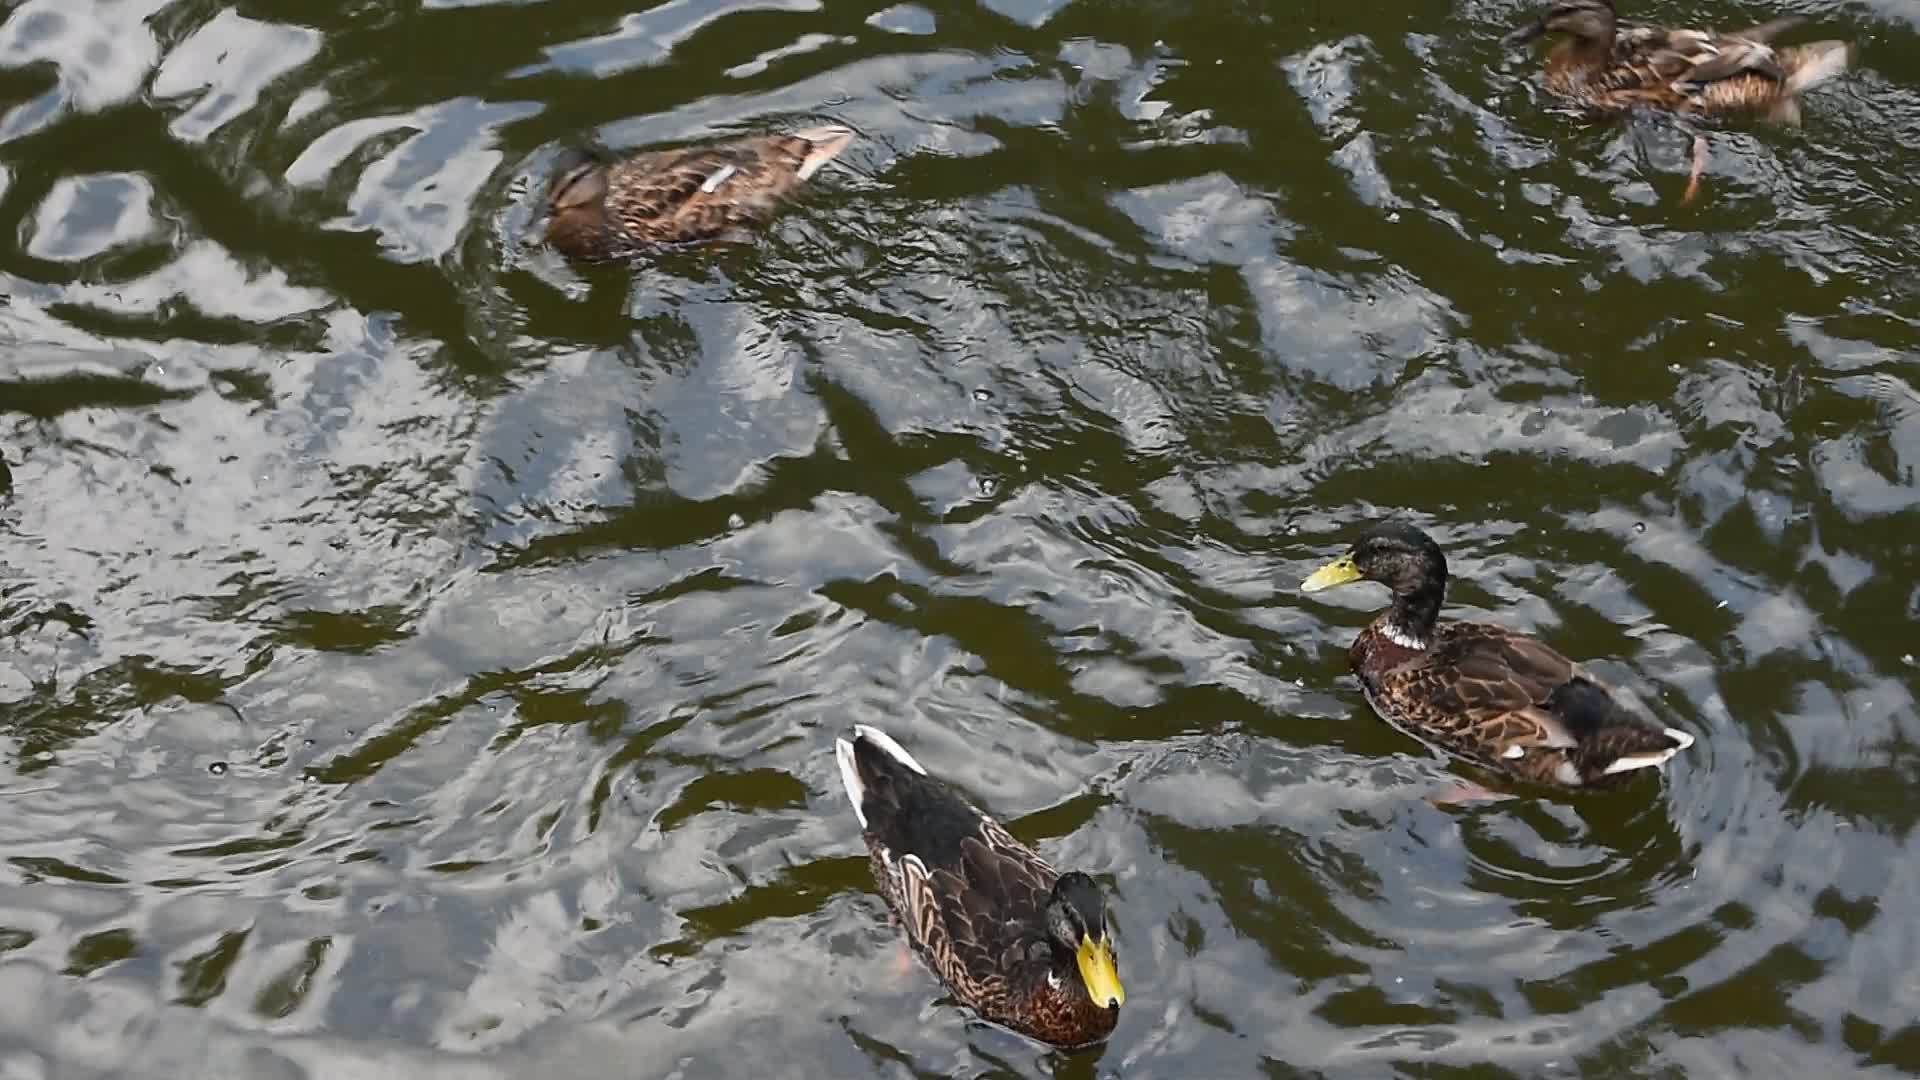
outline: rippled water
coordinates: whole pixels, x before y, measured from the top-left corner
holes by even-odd
[[[1680,207],[1691,133],[1664,121],[1579,126],[1541,98],[1534,59],[1499,46],[1520,2],[1333,4],[676,0],[637,12],[614,2],[202,3],[185,0],[25,0],[0,33],[0,711],[0,1077],[1705,1076],[1909,1075],[1920,1068],[1920,718],[1916,718],[1920,299],[1920,13],[1906,0],[1798,3],[1814,35],[1858,40],[1857,71],[1809,98],[1805,128],[1718,127],[1702,199]],[[1295,585],[1366,523],[1397,511],[1427,526],[1452,555],[1452,608],[1539,631],[1702,742],[1666,775],[1607,795],[1456,806],[1436,798],[1466,773],[1372,719],[1344,667],[1344,646],[1382,598],[1377,589],[1304,597]],[[1112,886],[1129,1004],[1105,1049],[1063,1056],[977,1024],[899,954],[830,758],[850,722],[878,722],[1052,857]],[[539,189],[558,150],[585,137],[616,149],[832,121],[861,140],[757,246],[575,272],[536,243]],[[1644,17],[1737,26],[1782,8],[1634,3]]]

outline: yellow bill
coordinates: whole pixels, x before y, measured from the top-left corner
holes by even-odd
[[[1301,587],[1304,592],[1314,592],[1359,580],[1363,577],[1350,552],[1322,567],[1304,580]]]
[[[1125,993],[1120,981],[1108,938],[1104,933],[1097,942],[1084,934],[1077,952],[1077,963],[1084,983],[1091,999],[1098,1005],[1105,1008],[1117,1008],[1124,1003]]]

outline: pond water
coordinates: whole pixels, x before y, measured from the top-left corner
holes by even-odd
[[[1906,1076],[1920,1069],[1920,576],[1920,11],[1908,0],[1630,5],[1643,18],[1736,27],[1788,10],[1861,47],[1853,72],[1809,96],[1802,129],[1718,125],[1700,199],[1681,206],[1692,134],[1668,120],[1578,125],[1541,96],[1537,56],[1498,42],[1533,10],[1517,0],[1309,5],[1038,0],[543,2],[20,0],[0,25],[0,1077],[1139,1077]],[[1129,1000],[1107,1046],[1064,1055],[976,1023],[900,953],[833,766],[832,740],[855,722],[878,724],[1057,863],[1089,870],[1110,888]],[[1441,796],[1473,773],[1374,720],[1344,664],[1382,590],[1301,595],[1300,578],[1388,514],[1424,525],[1452,556],[1450,609],[1539,633],[1700,742],[1665,773],[1611,793],[1458,804]],[[827,122],[860,138],[755,245],[573,270],[538,243],[540,190],[560,150],[585,139],[616,151]]]

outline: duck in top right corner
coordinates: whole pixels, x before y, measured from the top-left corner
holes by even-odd
[[[1507,45],[1523,44],[1548,33],[1564,35],[1547,56],[1545,83],[1549,91],[1593,113],[1620,113],[1640,107],[1696,115],[1750,114],[1793,125],[1801,121],[1799,94],[1847,70],[1854,49],[1850,42],[1831,40],[1775,48],[1772,38],[1803,20],[1785,16],[1741,31],[1722,31],[1619,25],[1613,0],[1556,0],[1532,21],[1505,36]],[[1695,137],[1693,170],[1684,201],[1691,201],[1705,163],[1705,139]]]

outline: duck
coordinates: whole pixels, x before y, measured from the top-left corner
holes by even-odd
[[[1616,114],[1642,108],[1692,115],[1751,114],[1794,125],[1801,123],[1800,94],[1848,69],[1853,51],[1851,43],[1834,39],[1778,48],[1770,43],[1775,36],[1803,21],[1790,15],[1734,32],[1641,26],[1619,27],[1614,0],[1556,0],[1531,21],[1505,36],[1507,45],[1521,45],[1547,34],[1565,35],[1548,53],[1544,80],[1547,90],[1591,113]],[[1706,140],[1695,136],[1693,166],[1684,202],[1693,198],[1706,163]]]
[[[762,133],[725,142],[645,152],[611,163],[579,147],[561,153],[547,189],[547,241],[564,255],[579,262],[596,262],[630,258],[660,246],[718,241],[744,241],[770,218],[774,210],[852,143],[855,133],[844,127],[822,126],[789,133]]]
[[[957,999],[983,1019],[1060,1049],[1082,1048],[1104,1041],[1114,1029],[1125,998],[1106,900],[1095,879],[1080,871],[1061,873],[992,818],[936,779],[888,733],[870,725],[857,725],[834,746],[841,779],[862,830],[875,883],[915,950]]]
[[[1393,601],[1354,638],[1347,660],[1374,712],[1392,725],[1486,769],[1519,780],[1563,788],[1611,787],[1642,771],[1659,768],[1696,741],[1689,732],[1653,724],[1622,706],[1609,686],[1542,641],[1495,623],[1440,619],[1447,578],[1447,561],[1438,543],[1414,525],[1391,521],[1369,528],[1340,556],[1305,578],[1300,588],[1309,593],[1366,580],[1387,586]]]

